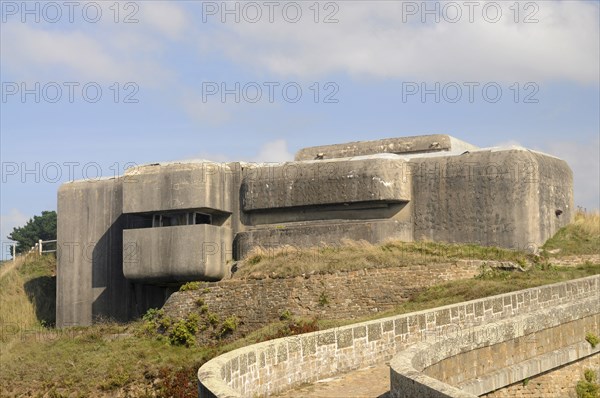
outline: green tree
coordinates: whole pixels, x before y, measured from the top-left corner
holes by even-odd
[[[22,253],[27,251],[38,242],[39,239],[44,240],[55,240],[57,235],[57,215],[55,211],[42,211],[41,216],[35,216],[31,219],[22,227],[15,227],[12,232],[8,235],[8,238],[17,242],[16,249],[17,253]]]

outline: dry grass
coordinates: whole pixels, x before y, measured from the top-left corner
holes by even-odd
[[[23,266],[25,259],[22,257],[15,262],[10,262],[3,265],[0,275],[0,324],[6,329],[14,326],[22,328],[34,327],[39,324],[36,314],[36,309],[33,303],[29,298],[25,290],[25,284],[29,278],[21,272],[18,272],[19,267]],[[7,336],[3,333],[0,337],[0,342],[5,342]]]
[[[287,246],[274,249],[255,248],[238,266],[238,272],[234,273],[234,278],[284,278],[310,274],[322,274],[356,270],[368,268],[378,268],[397,267],[415,265],[425,265],[435,263],[449,263],[461,259],[473,259],[507,261],[511,261],[521,264],[527,263],[529,255],[523,252],[492,247],[464,244],[451,244],[428,242],[412,242],[390,241],[377,245],[362,241],[341,240],[341,246],[324,246],[304,249]]]
[[[596,211],[597,212],[590,212],[578,211],[575,216],[573,224],[582,231],[588,235],[592,236],[596,236],[600,235],[600,213]]]
[[[574,222],[559,230],[552,238],[547,241],[543,247],[544,251],[553,251],[557,256],[570,255],[595,254],[600,254],[600,214],[597,212],[588,212],[578,211],[575,216]]]
[[[47,326],[53,326],[55,317],[55,280],[54,275],[56,263],[54,255],[39,257],[31,256],[19,258],[16,262],[3,265],[4,271],[0,277],[0,359],[4,359],[11,350],[20,343],[18,338],[33,331],[45,331]]]
[[[254,248],[238,265],[238,270],[233,277],[238,279],[249,278],[283,278],[315,274],[322,274],[373,268],[397,267],[415,265],[425,265],[433,263],[451,263],[461,259],[491,260],[498,261],[511,261],[521,265],[537,263],[539,259],[525,252],[470,244],[451,244],[435,242],[412,242],[390,241],[377,245],[371,244],[365,241],[353,241],[345,239],[337,246],[323,246],[308,248],[300,248],[292,246],[284,246],[276,248]],[[553,251],[555,256],[600,254],[600,214],[577,211],[574,222],[558,231],[543,247],[546,252]]]
[[[59,330],[38,328],[19,335],[19,339],[12,344],[12,348],[0,356],[0,396],[81,397],[150,397],[152,392],[160,396],[173,396],[167,393],[161,394],[164,381],[164,374],[169,374],[176,370],[191,369],[195,372],[202,363],[216,354],[215,350],[204,347],[173,347],[155,339],[136,336],[135,332],[140,323],[121,325],[110,323],[105,323],[83,328],[74,328]],[[191,389],[197,394],[197,388],[194,382]]]
[[[195,371],[205,361],[223,352],[281,334],[282,328],[289,327],[285,322],[272,323],[242,339],[225,346],[203,347],[177,347],[139,333],[144,323],[139,321],[123,325],[107,323],[86,327],[59,330],[43,327],[35,317],[8,311],[3,302],[0,312],[1,317],[18,322],[30,322],[28,328],[14,335],[9,346],[5,344],[0,360],[0,396],[100,397],[129,396],[133,397],[164,396],[192,397],[197,395],[196,385],[186,386],[188,393],[180,395],[173,392],[195,378]],[[449,282],[426,289],[395,309],[366,318],[347,320],[319,320],[318,327],[322,329],[374,318],[409,312],[544,284],[595,274],[600,271],[598,265],[589,265],[565,268],[547,266],[532,268],[526,272],[490,271],[475,279]],[[0,281],[1,285],[10,289],[0,291],[3,300],[9,300],[8,294],[20,297],[11,299],[25,308],[35,307],[27,298],[26,281],[38,280],[48,274],[50,267],[41,259],[23,265],[6,274]],[[420,252],[426,258],[440,255],[440,249],[445,257],[456,257],[464,254],[455,247],[426,246],[411,249],[411,253]],[[398,250],[396,244],[390,243],[385,247],[359,243],[348,245],[345,249],[329,248],[335,253],[348,250],[355,256],[365,250],[377,252]],[[488,248],[478,248],[478,255],[499,256]],[[511,253],[500,253],[507,256]]]
[[[30,257],[26,261],[3,265],[3,272],[0,278],[0,396],[71,397],[114,397],[119,390],[121,396],[145,397],[154,392],[159,396],[180,396],[172,392],[181,389],[181,379],[175,377],[183,370],[192,375],[203,362],[218,352],[215,348],[199,347],[190,348],[170,346],[153,338],[140,337],[137,332],[141,327],[141,321],[128,324],[102,323],[89,327],[58,329],[51,327],[55,314],[55,280],[54,275],[56,263],[54,256]],[[194,378],[186,389],[198,393]],[[178,388],[164,389],[169,379]]]
[[[201,347],[175,347],[153,338],[141,336],[139,331],[144,325],[140,321],[122,325],[108,323],[60,331],[43,326],[41,321],[54,310],[43,303],[52,302],[53,263],[51,258],[40,258],[9,269],[2,267],[0,277],[0,329],[2,333],[0,344],[0,396],[88,396],[103,397],[124,396],[196,396],[195,386],[191,385],[189,395],[178,395],[165,390],[165,369],[173,375],[188,374],[194,379],[195,371],[203,362],[220,353],[280,334],[286,322],[275,322],[227,346]],[[290,247],[269,251],[258,249],[244,260],[237,275],[247,277],[255,273],[280,277],[305,273],[328,272],[375,267],[401,266],[468,259],[500,260],[522,262],[537,259],[521,252],[471,245],[455,245],[426,242],[414,243],[389,242],[379,245],[357,242],[345,241],[342,246],[300,250]],[[474,279],[453,281],[424,289],[396,308],[361,319],[337,320],[319,320],[318,327],[323,329],[370,319],[405,313],[600,273],[600,265],[591,263],[574,267],[554,267],[543,261],[526,272],[488,271]],[[573,224],[560,231],[551,243],[566,253],[598,252],[599,222],[598,214],[578,214]],[[180,377],[172,377],[172,385],[178,387],[182,385]],[[20,325],[16,333],[5,326],[10,324]]]

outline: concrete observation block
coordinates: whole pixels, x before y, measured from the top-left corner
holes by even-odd
[[[191,161],[151,164],[128,169],[124,175],[108,179],[65,183],[58,191],[58,230],[57,327],[88,325],[98,318],[110,318],[122,321],[133,319],[153,307],[160,307],[169,295],[185,282],[196,280],[217,281],[229,276],[233,264],[255,247],[273,248],[284,245],[299,247],[339,244],[341,239],[364,240],[375,243],[390,239],[409,241],[423,240],[468,243],[534,250],[570,221],[574,213],[572,172],[566,162],[552,156],[518,147],[481,149],[447,135],[428,135],[304,148],[297,153],[294,161],[282,163],[262,163]]]

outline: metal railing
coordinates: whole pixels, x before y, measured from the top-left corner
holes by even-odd
[[[34,254],[40,255],[46,253],[56,253],[56,249],[44,250],[44,244],[49,244],[58,242],[55,240],[43,240],[39,239],[37,243],[33,246],[30,249],[25,255]],[[12,248],[12,258],[13,262],[16,261],[17,256],[16,249],[16,243],[13,243]]]

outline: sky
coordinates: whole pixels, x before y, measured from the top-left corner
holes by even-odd
[[[299,1],[295,2],[129,1],[26,2],[1,0],[0,63],[1,90],[0,131],[2,177],[0,197],[0,232],[3,246],[12,229],[45,210],[55,210],[57,188],[66,181],[118,175],[131,166],[153,162],[195,159],[222,161],[279,162],[293,159],[293,154],[302,147],[353,141],[427,134],[449,134],[478,146],[519,145],[566,159],[575,174],[575,205],[591,210],[600,208],[600,42],[599,1]]]

